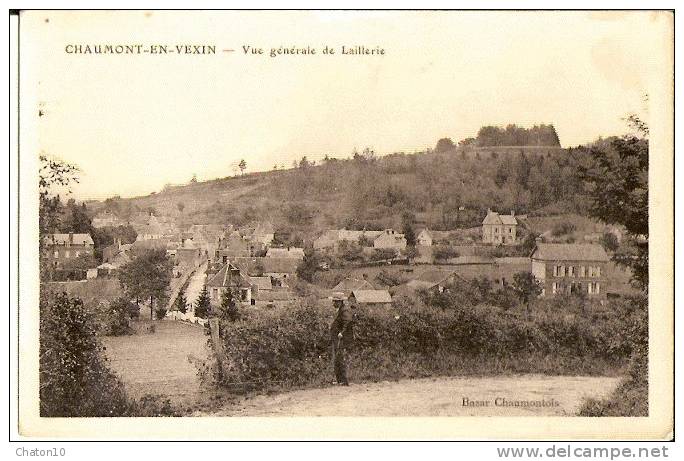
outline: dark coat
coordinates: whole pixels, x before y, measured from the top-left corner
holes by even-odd
[[[331,341],[338,342],[338,334],[341,332],[343,336],[339,346],[346,347],[351,346],[353,339],[353,319],[354,321],[352,310],[349,306],[345,305],[339,308],[336,316],[330,328]]]

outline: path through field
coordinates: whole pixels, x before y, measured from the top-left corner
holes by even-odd
[[[584,377],[529,375],[516,376],[436,378],[362,384],[340,387],[296,391],[275,395],[266,395],[243,399],[236,405],[230,405],[212,413],[197,413],[196,416],[450,416],[575,416],[585,397],[603,398],[615,389],[621,378],[611,377]],[[557,401],[559,406],[531,407],[495,406],[497,397],[511,401]],[[464,406],[463,401],[464,397],[470,401],[489,401],[489,406]]]

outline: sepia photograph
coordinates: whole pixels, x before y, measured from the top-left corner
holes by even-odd
[[[674,133],[674,11],[456,11],[300,10],[296,11],[18,10],[18,229],[18,343],[18,432],[25,437],[72,437],[317,439],[598,438],[609,440],[672,438],[674,407]],[[356,423],[335,426],[340,416]]]

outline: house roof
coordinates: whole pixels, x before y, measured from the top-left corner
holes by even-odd
[[[159,239],[137,240],[132,244],[132,250],[157,249],[167,249],[170,243],[168,239],[164,238],[157,238]]]
[[[423,228],[417,235],[418,239],[419,238],[422,236],[432,238],[432,234],[430,230],[427,228]]]
[[[248,280],[251,285],[256,286],[260,290],[270,290],[273,288],[271,278],[267,276],[248,276]]]
[[[286,301],[291,300],[296,298],[296,295],[292,291],[285,289],[276,289],[267,291],[263,290],[259,290],[255,295],[255,299],[261,301]]]
[[[76,233],[72,234],[66,233],[56,233],[54,234],[49,234],[45,235],[44,240],[45,244],[54,244],[65,245],[68,243],[81,245],[88,244],[93,245],[94,243],[90,234],[82,233]],[[72,239],[70,242],[70,235]]]
[[[269,258],[259,258],[263,266],[265,273],[295,273],[301,261],[300,259],[296,258],[286,257],[288,258],[274,257]]]
[[[517,225],[517,218],[513,215],[505,215],[494,212],[488,209],[488,212],[482,223],[485,225],[490,224],[497,225],[495,224],[512,225]]]
[[[257,272],[257,268],[260,264],[263,271],[263,273],[283,273],[292,274],[296,272],[298,266],[301,262],[301,260],[297,258],[290,258],[272,257],[268,258],[264,257],[235,257],[230,259],[231,263],[233,264],[246,274],[253,274]]]
[[[431,283],[435,285],[445,280],[456,272],[454,271],[445,270],[437,269],[431,269],[433,270],[428,270],[419,275],[415,280],[422,282],[427,282]]]
[[[356,290],[374,290],[375,288],[371,283],[366,280],[360,279],[350,278],[346,278],[339,282],[332,290],[333,292],[338,291],[347,293]]]
[[[272,247],[267,250],[266,257],[296,257],[302,259],[304,256],[304,248],[294,248],[296,247],[288,248],[274,248]]]
[[[206,285],[212,287],[227,287],[232,286],[245,287],[251,287],[250,283],[243,277],[238,268],[231,264],[226,264],[214,275],[207,281]],[[232,273],[237,270],[237,274]]]
[[[531,255],[532,259],[551,261],[561,261],[565,260],[574,261],[595,261],[606,262],[610,260],[602,246],[594,244],[566,244],[538,243]]]
[[[499,219],[500,218],[503,225],[518,225],[517,220],[515,216],[511,215],[499,215]]]
[[[356,301],[360,303],[391,303],[392,299],[390,293],[386,290],[353,290],[352,294]]]

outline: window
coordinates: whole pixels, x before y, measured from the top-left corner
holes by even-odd
[[[559,276],[564,277],[566,274],[565,266],[563,265],[560,266]]]
[[[54,258],[57,259],[59,258],[59,252],[60,251],[56,250],[54,252]]]
[[[585,277],[586,275],[586,270],[585,266],[580,266],[579,275],[581,277]]]
[[[555,265],[553,267],[553,276],[556,277],[558,276],[558,272],[559,266]]]
[[[596,277],[601,277],[601,268],[600,266],[596,266]]]
[[[595,294],[599,294],[600,292],[600,283],[596,282],[595,285]]]
[[[215,299],[219,298],[218,297],[218,289],[214,288],[212,290],[212,297]]]
[[[555,294],[557,293],[557,288],[558,286],[556,282],[553,282],[552,285],[552,293]]]
[[[574,267],[572,266],[568,266],[568,274],[570,277],[574,277]]]

